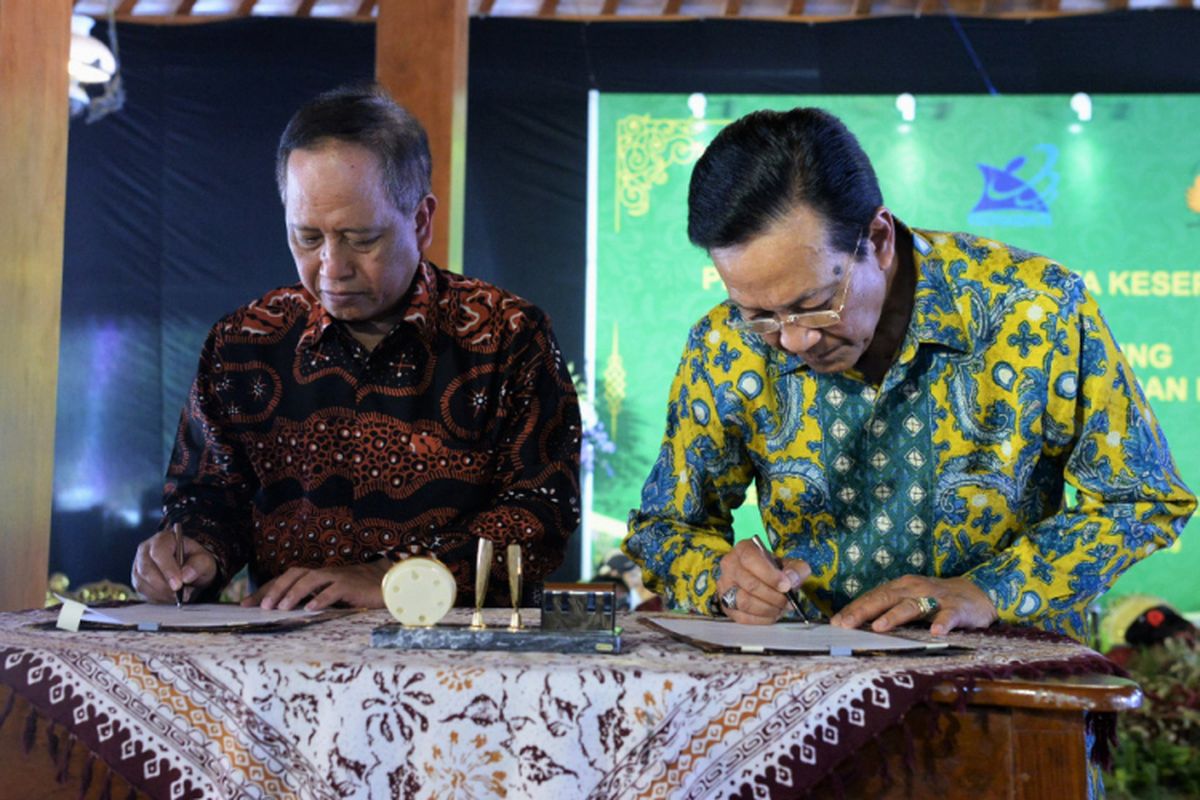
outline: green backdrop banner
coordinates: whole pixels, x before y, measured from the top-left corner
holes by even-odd
[[[905,222],[925,228],[971,231],[1050,256],[1083,275],[1100,304],[1156,412],[1186,482],[1200,487],[1200,436],[1194,424],[1200,402],[1200,95],[954,96],[796,96],[600,94],[593,104],[592,231],[589,379],[598,416],[616,447],[612,453],[598,453],[584,539],[594,565],[620,544],[628,511],[635,506],[663,435],[668,391],[690,326],[726,294],[707,255],[686,240],[686,191],[692,165],[720,127],[754,109],[820,105],[843,119],[875,163],[887,205]],[[1161,596],[1183,610],[1200,610],[1200,547],[1186,534],[1174,547],[1135,566],[1118,581],[1115,593],[1147,592]],[[761,529],[752,493],[734,518],[739,538]]]

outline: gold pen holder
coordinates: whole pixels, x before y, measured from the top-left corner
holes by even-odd
[[[621,629],[615,625],[616,599],[614,590],[598,586],[552,585],[542,601],[544,610],[541,627],[527,627],[522,619],[521,608],[523,572],[519,545],[508,547],[505,555],[512,605],[508,627],[493,620],[489,628],[485,622],[482,605],[487,584],[477,580],[476,607],[469,626],[460,620],[430,624],[433,614],[418,615],[414,625],[411,617],[413,600],[409,599],[402,607],[405,616],[396,615],[401,624],[391,623],[376,627],[372,632],[371,645],[377,647],[410,650],[436,650],[534,652],[609,654],[621,652]],[[418,583],[427,589],[432,587],[432,582],[423,575],[404,584],[410,587]],[[487,546],[482,546],[480,555],[488,557]],[[488,563],[488,558],[481,558],[481,564]]]

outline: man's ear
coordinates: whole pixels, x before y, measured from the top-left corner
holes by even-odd
[[[430,246],[433,236],[433,219],[437,204],[436,197],[432,194],[427,194],[418,202],[413,219],[416,229],[416,239],[420,250],[423,254]]]
[[[892,263],[896,254],[896,222],[890,210],[885,206],[880,206],[876,210],[868,226],[867,235],[870,245],[874,251],[881,269],[887,269]]]

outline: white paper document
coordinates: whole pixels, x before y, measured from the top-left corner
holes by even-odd
[[[301,621],[325,613],[320,611],[266,609],[226,604],[191,604],[178,607],[172,604],[158,604],[142,603],[116,607],[92,608],[60,596],[64,604],[62,616],[79,621],[122,626],[141,630],[176,629],[232,629]]]
[[[846,629],[825,624],[791,623],[778,623],[771,625],[745,625],[726,620],[701,617],[664,615],[652,618],[649,623],[701,647],[750,653],[766,652],[844,655],[866,652],[890,652],[945,649],[950,646],[945,642],[926,642],[854,629]]]

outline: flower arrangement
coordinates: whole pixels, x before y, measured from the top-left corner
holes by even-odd
[[[569,362],[568,367],[579,401],[582,425],[581,460],[581,469],[584,475],[593,473],[598,462],[610,478],[614,473],[607,460],[601,457],[597,462],[597,454],[610,454],[615,452],[617,446],[611,440],[603,423],[599,417],[593,400],[584,381],[575,370],[574,364]]]
[[[1200,797],[1200,653],[1194,624],[1159,597],[1131,593],[1107,602],[1099,624],[1100,646],[1108,658],[1125,668],[1142,689],[1144,700],[1140,708],[1119,714],[1117,725],[1118,736],[1112,771],[1103,777],[1109,796],[1121,800],[1177,800]]]
[[[1156,646],[1141,648],[1132,653],[1126,666],[1132,678],[1141,685],[1145,698],[1142,707],[1118,716],[1118,746],[1115,752],[1113,772],[1105,774],[1105,785],[1111,798],[1146,800],[1173,800],[1200,797],[1200,648],[1193,639],[1180,637],[1168,639]]]

